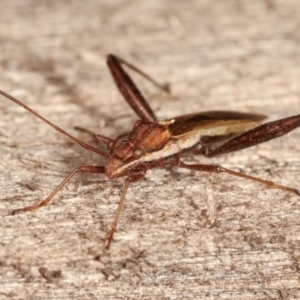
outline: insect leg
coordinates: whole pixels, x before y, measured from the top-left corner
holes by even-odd
[[[186,163],[180,161],[178,165],[178,167],[180,167],[192,170],[199,171],[218,173],[225,173],[240,177],[258,182],[266,185],[270,187],[272,187],[286,191],[291,192],[297,195],[300,195],[300,194],[299,190],[285,186],[277,184],[271,181],[265,180],[255,177],[238,172],[228,169],[222,167],[217,165],[212,165],[192,164],[184,164]]]
[[[211,157],[232,152],[243,149],[259,144],[284,135],[300,126],[300,115],[297,115],[266,123],[254,128],[239,135],[226,142],[215,150],[209,152],[204,156]]]
[[[107,250],[110,246],[111,242],[113,238],[114,232],[115,234],[117,224],[122,210],[124,205],[126,193],[129,185],[131,181],[130,178],[127,178],[123,187],[120,200],[118,206],[117,210],[115,214],[114,219],[111,226],[111,230],[109,234],[108,242],[106,246]]]
[[[45,199],[40,203],[38,205],[30,206],[19,209],[13,210],[12,214],[14,215],[19,213],[37,210],[38,209],[44,206],[47,206],[60,189],[62,189],[66,184],[75,174],[79,172],[88,173],[105,173],[105,167],[103,166],[82,166],[72,170],[69,174],[60,184],[55,190],[53,190],[51,194]]]
[[[81,131],[88,134],[93,136],[96,140],[102,144],[107,145],[108,145],[114,142],[114,139],[109,138],[99,134],[97,134],[87,129],[81,127],[77,127],[77,126],[73,128],[76,130]]]
[[[163,91],[167,93],[170,93],[170,86],[168,83],[162,84],[158,82],[150,76],[143,71],[119,57],[117,57],[114,55],[118,60],[119,62],[136,72],[149,81],[158,88]]]
[[[125,198],[129,184],[132,182],[142,180],[140,179],[144,178],[145,173],[142,172],[140,173],[133,174],[127,177],[124,184],[121,195],[117,210],[115,214],[114,219],[111,226],[111,230],[109,234],[108,242],[106,246],[107,250],[109,248],[114,234],[116,230],[117,224],[122,210],[125,202]]]
[[[111,54],[107,56],[107,63],[112,75],[115,82],[119,90],[127,102],[138,116],[144,121],[152,122],[156,120],[156,116],[143,96],[133,81],[121,65],[120,61],[113,55]]]

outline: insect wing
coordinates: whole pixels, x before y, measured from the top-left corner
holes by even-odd
[[[206,136],[227,136],[241,133],[250,129],[260,124],[266,117],[265,115],[236,112],[226,111],[208,111],[206,112],[184,115],[165,121],[161,122],[167,125],[171,133],[173,138],[180,138],[184,136],[189,134],[194,131],[201,131],[201,135]]]

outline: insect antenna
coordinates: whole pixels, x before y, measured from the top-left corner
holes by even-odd
[[[29,112],[58,131],[84,148],[92,152],[94,152],[104,156],[108,157],[108,154],[94,147],[79,140],[62,129],[43,117],[39,114],[23,103],[19,100],[8,94],[0,90],[0,94],[7,98],[18,105],[22,107]]]

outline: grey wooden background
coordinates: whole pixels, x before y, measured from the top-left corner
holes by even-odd
[[[0,102],[0,242],[0,299],[300,299],[299,269],[300,251],[300,197],[255,183],[225,175],[211,175],[175,169],[151,170],[144,181],[135,184],[130,188],[115,240],[108,252],[103,247],[116,209],[123,180],[110,181],[103,175],[77,176],[54,199],[50,206],[37,212],[15,216],[9,215],[13,209],[36,203],[45,198],[73,167],[86,164],[105,164],[105,159],[82,149],[2,96]],[[117,91],[105,64],[105,56],[112,52],[139,66],[157,78],[172,84],[172,96],[165,95],[138,77],[134,77],[159,117],[164,118],[202,110],[234,110],[269,114],[270,120],[300,113],[300,58],[299,54],[300,2],[296,0],[278,1],[204,1],[123,1],[63,1],[3,0],[1,4],[0,47],[0,88],[17,97],[53,122],[86,142],[93,142],[90,137],[73,129],[77,125],[113,137],[131,128],[136,118]],[[299,189],[300,161],[300,129],[283,138],[249,149],[210,160],[199,157],[187,157],[186,162],[215,163]]]

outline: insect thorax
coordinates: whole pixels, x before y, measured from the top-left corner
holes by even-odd
[[[129,134],[119,136],[111,146],[110,149],[110,156],[106,168],[106,173],[109,178],[113,178],[123,176],[129,174],[132,170],[136,169],[139,171],[145,170],[151,167],[147,161],[149,154],[160,151],[170,139],[171,135],[168,127],[155,122],[147,122],[138,120]]]

